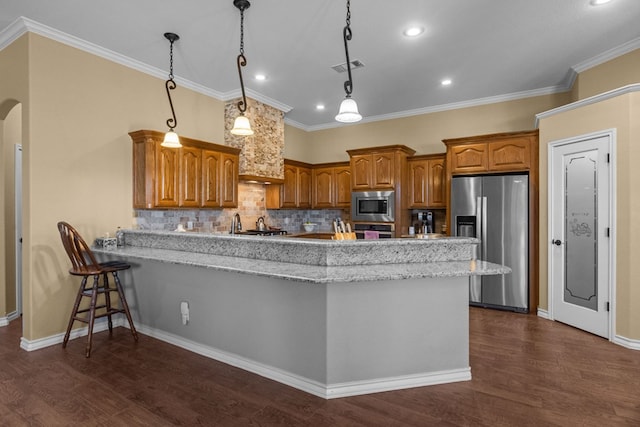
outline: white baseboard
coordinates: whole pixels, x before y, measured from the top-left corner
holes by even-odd
[[[471,380],[470,367],[464,369],[386,378],[335,384],[324,384],[295,374],[208,346],[188,340],[176,335],[142,325],[136,327],[140,333],[180,347],[193,352],[265,377],[322,398],[329,399],[388,391],[439,384]]]
[[[28,340],[21,336],[20,348],[27,351],[32,351],[37,350],[62,343],[64,338],[65,332],[47,337],[34,340]],[[95,321],[94,328],[94,333],[100,332],[108,330],[108,323],[106,318],[102,318]],[[70,340],[71,340],[88,335],[88,327],[82,327],[84,328],[73,329],[70,334]],[[124,325],[124,319],[120,318],[113,318],[113,327],[119,327]]]
[[[14,311],[3,317],[0,317],[0,327],[8,326],[10,322],[20,317],[19,313],[16,311]]]
[[[634,350],[640,350],[640,340],[630,339],[617,335],[613,338],[612,342],[621,346]]]
[[[546,319],[550,319],[548,310],[543,309],[539,308],[538,307],[537,312],[538,317],[540,317]]]

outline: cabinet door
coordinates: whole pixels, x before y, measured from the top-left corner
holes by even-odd
[[[293,208],[297,207],[296,199],[297,193],[297,167],[295,166],[284,164],[284,182],[281,187],[280,202],[280,207],[287,208]]]
[[[531,148],[532,144],[528,138],[515,138],[507,140],[491,142],[488,145],[489,157],[489,169],[497,171],[528,170],[531,165]]]
[[[446,207],[446,190],[445,159],[443,158],[441,159],[431,159],[428,163],[428,187],[427,191],[428,199],[428,207],[432,208],[439,207]]]
[[[328,167],[326,168],[318,168],[313,170],[313,208],[329,208],[334,206],[334,173],[333,168]]]
[[[350,166],[345,166],[343,167],[336,167],[334,170],[334,182],[335,186],[334,193],[334,207],[349,207],[351,203],[351,170]]]
[[[409,167],[409,208],[424,208],[428,207],[428,186],[429,164],[429,160],[408,161]]]
[[[202,152],[201,148],[183,147],[179,149],[180,171],[179,207],[199,207],[201,198],[201,158]]]
[[[373,172],[372,175],[373,183],[372,188],[392,188],[394,185],[394,153],[376,153],[372,155]]]
[[[221,203],[220,196],[220,173],[222,168],[221,165],[221,154],[218,152],[207,150],[203,150],[202,163],[202,207],[220,207]]]
[[[220,205],[223,207],[238,207],[238,177],[239,159],[237,155],[221,153],[221,171],[220,175],[221,179],[220,185],[221,197],[221,201]]]
[[[162,147],[159,140],[156,144],[156,158],[155,207],[178,207],[179,173],[178,174],[179,162],[178,158],[179,154],[179,149]]]
[[[484,172],[488,170],[488,161],[487,144],[483,143],[479,144],[470,144],[451,147],[451,153],[452,173],[463,173]]]
[[[363,155],[355,155],[351,157],[352,183],[353,190],[364,190],[372,188],[372,156],[368,154]]]
[[[312,204],[312,173],[311,169],[299,167],[298,170],[298,190],[297,207],[302,208],[311,208]]]

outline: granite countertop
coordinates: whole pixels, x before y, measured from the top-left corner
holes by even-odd
[[[220,235],[155,231],[125,230],[126,246],[112,250],[93,248],[96,253],[131,259],[142,259],[207,268],[211,269],[316,283],[377,281],[416,278],[455,277],[474,275],[490,275],[510,273],[510,269],[505,266],[472,259],[473,247],[478,243],[478,239],[468,238],[419,239],[393,239],[342,241],[277,237]]]
[[[474,275],[487,275],[504,274],[512,271],[507,267],[482,261],[456,261],[367,265],[333,266],[323,266],[225,256],[174,250],[127,246],[113,250],[104,250],[100,248],[93,248],[94,252],[105,255],[134,260],[141,259],[208,268],[217,270],[280,278],[314,283],[352,282],[391,280],[418,278],[455,277]]]

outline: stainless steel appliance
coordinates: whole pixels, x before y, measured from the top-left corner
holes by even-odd
[[[481,240],[476,253],[477,259],[505,265],[513,269],[511,274],[488,276],[471,276],[470,281],[470,304],[522,312],[528,312],[529,281],[528,260],[529,236],[528,175],[490,175],[492,176],[453,177],[451,184],[451,210],[453,225],[452,230],[454,235],[476,237]]]
[[[394,222],[394,209],[395,203],[394,199],[395,195],[395,191],[364,191],[360,192],[352,192],[351,205],[351,221],[378,222]]]
[[[435,225],[433,213],[432,211],[417,212],[418,223],[418,227],[416,230],[417,233],[435,233]]]
[[[390,238],[394,237],[395,231],[395,224],[365,223],[353,223],[353,230],[356,235],[356,239],[365,239],[365,231],[372,231],[376,232],[377,237],[381,239],[386,238]]]

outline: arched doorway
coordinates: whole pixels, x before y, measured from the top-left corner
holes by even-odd
[[[2,270],[4,273],[0,277],[0,303],[0,326],[8,324],[12,320],[19,318],[22,313],[22,219],[21,189],[22,143],[22,104],[14,100],[6,100],[0,104],[0,168],[1,172],[0,181],[0,218],[2,218],[0,233],[2,244],[0,248]]]

